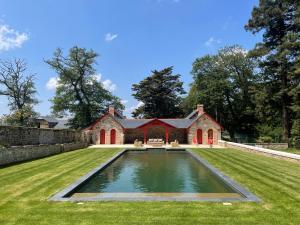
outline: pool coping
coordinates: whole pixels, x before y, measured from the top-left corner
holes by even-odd
[[[224,202],[260,202],[260,199],[256,196],[229,177],[225,175],[201,157],[197,154],[188,149],[182,149],[190,154],[195,159],[202,164],[208,169],[216,176],[231,188],[235,190],[239,194],[243,196],[239,197],[229,198],[227,197],[218,197],[214,198],[210,197],[201,197],[197,196],[198,193],[193,193],[196,195],[191,195],[191,193],[177,193],[176,196],[155,196],[154,197],[155,193],[124,193],[120,195],[120,193],[99,193],[98,195],[91,197],[64,197],[66,196],[74,191],[77,187],[85,182],[96,173],[104,169],[122,155],[128,151],[146,151],[148,150],[127,149],[123,149],[123,150],[114,155],[114,156],[105,162],[96,167],[80,178],[62,190],[50,197],[47,201],[65,201],[72,202],[95,201],[191,201]],[[170,151],[170,148],[165,150]]]

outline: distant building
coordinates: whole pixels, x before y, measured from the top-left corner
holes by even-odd
[[[38,128],[44,128],[61,129],[68,129],[70,128],[68,124],[68,120],[58,119],[48,116],[41,116],[37,118],[36,117],[35,122]]]

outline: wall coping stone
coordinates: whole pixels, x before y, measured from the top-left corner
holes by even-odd
[[[252,146],[238,143],[223,141],[224,140],[219,140],[218,142],[221,146],[228,147],[227,145],[231,145],[229,147],[233,146],[232,147],[234,148],[235,147],[245,148],[243,149],[250,150],[265,153],[271,155],[273,155],[282,157],[296,160],[300,160],[300,155],[296,154],[290,153],[274,150],[272,150],[260,147]]]

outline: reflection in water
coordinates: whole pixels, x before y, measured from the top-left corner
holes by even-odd
[[[186,193],[228,193],[235,192],[216,177],[207,169],[186,152],[149,151],[151,152],[128,152],[126,153],[102,171],[98,173],[89,180],[75,192],[81,193],[98,192],[110,193],[131,192],[141,192],[146,193],[153,192]]]

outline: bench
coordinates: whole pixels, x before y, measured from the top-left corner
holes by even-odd
[[[164,143],[163,139],[149,139],[147,143],[147,144],[152,146],[155,147],[160,147],[165,144]]]

